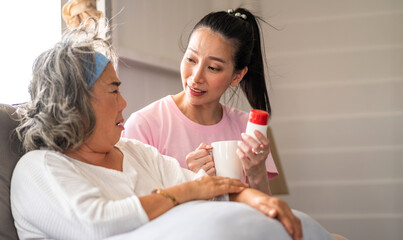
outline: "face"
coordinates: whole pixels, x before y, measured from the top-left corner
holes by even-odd
[[[230,41],[224,38],[221,34],[213,32],[208,28],[200,28],[193,32],[190,38],[189,43],[181,63],[181,76],[185,94],[184,101],[189,104],[200,106],[216,106],[219,102],[220,98],[229,86],[236,86],[242,79],[247,70],[235,71],[234,69],[233,54],[234,50]]]
[[[93,96],[91,99],[91,103],[96,117],[96,125],[93,133],[86,143],[91,148],[96,151],[106,151],[111,148],[117,143],[124,128],[123,125],[124,120],[122,114],[123,109],[127,106],[125,99],[121,95],[119,89],[120,81],[117,76],[112,64],[108,63],[108,64],[104,71],[97,80],[96,80],[91,89]]]

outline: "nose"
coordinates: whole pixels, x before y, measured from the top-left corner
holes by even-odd
[[[126,108],[127,104],[126,100],[124,98],[121,94],[119,94],[120,98],[119,96],[119,103],[118,101],[119,106],[119,110],[122,111]]]
[[[203,69],[201,66],[201,64],[198,65],[193,68],[192,80],[194,83],[198,83],[200,84],[205,82],[204,74]]]

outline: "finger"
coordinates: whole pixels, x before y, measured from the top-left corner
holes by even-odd
[[[252,153],[252,148],[247,145],[242,141],[238,141],[238,148],[242,153],[246,155],[246,157],[252,156],[253,152]]]
[[[256,130],[255,129],[256,136],[259,140],[261,142],[258,142],[253,138],[250,136],[246,134],[241,134],[244,141],[251,147],[252,147],[252,152],[256,153],[255,154],[260,152],[268,155],[270,152],[270,142],[260,131]]]
[[[241,182],[236,183],[234,182],[230,182],[232,183],[228,183],[222,184],[217,187],[220,190],[218,190],[221,194],[234,193],[238,193],[242,191],[246,188],[248,188]]]
[[[243,183],[239,181],[231,181],[219,179],[214,179],[214,183],[212,185],[207,183],[209,191],[215,196],[232,193],[238,193],[244,190],[244,189],[248,187]],[[215,177],[210,177],[213,178]]]
[[[196,150],[201,150],[202,149],[207,150],[211,150],[212,148],[212,146],[211,145],[204,142],[202,142],[197,148]]]
[[[261,204],[258,206],[258,210],[267,216],[271,218],[276,218],[277,214],[277,211],[273,208],[267,206],[263,204]]]
[[[187,154],[186,158],[186,162],[189,164],[190,162],[195,161],[202,157],[210,155],[209,151],[212,147],[206,143],[204,143],[204,142],[200,144],[198,148],[196,148],[196,150]]]
[[[215,176],[216,175],[216,171],[215,167],[213,167],[206,171],[206,173],[210,176]]]
[[[197,171],[201,169],[204,166],[209,164],[210,162],[210,165],[214,166],[214,163],[211,155],[207,155],[202,157],[201,157],[197,159],[191,159],[191,161],[189,157],[187,160],[188,164],[188,168],[192,170],[192,171],[197,170]],[[208,167],[207,169],[204,169],[205,171],[209,169],[210,168],[208,166],[205,167]]]
[[[291,220],[288,218],[284,216],[278,217],[278,218],[285,228],[289,235],[294,236],[294,228]]]
[[[248,158],[243,160],[249,160],[249,162],[254,160],[256,161],[260,161],[267,158],[266,152],[263,152],[263,154],[256,154],[255,151],[259,151],[261,150],[256,150],[245,144],[244,142],[240,141],[238,143],[238,149],[242,151],[246,156],[244,157]],[[239,157],[241,157],[240,155]]]
[[[295,238],[293,239],[303,239],[303,235],[302,226],[301,220],[297,217],[295,216],[294,233],[293,237]]]
[[[227,179],[223,180],[227,182],[227,184],[234,186],[249,187],[249,184],[246,183],[239,180],[240,179],[229,178]]]
[[[208,150],[204,149],[196,149],[196,150],[189,154],[191,156],[196,159],[202,158],[202,157],[210,155]]]
[[[206,163],[201,166],[201,167],[206,173],[211,169],[215,167],[215,165],[213,161],[207,161]]]
[[[227,184],[228,185],[238,186],[249,187],[249,184],[243,182],[238,179],[226,177],[216,176],[214,177],[212,177],[218,184],[225,185]]]
[[[284,206],[283,206],[276,211],[278,211],[278,215],[277,217],[279,220],[284,226],[287,232],[292,236],[296,236],[296,234],[301,235],[302,233],[302,227],[300,223],[298,224],[299,219],[292,213],[288,206],[288,205]]]
[[[212,157],[207,150],[203,149],[199,149],[189,153],[186,157],[186,162],[189,163],[194,161],[198,161],[203,160],[203,158],[207,157],[207,159],[204,159],[205,161],[201,163],[203,164],[210,159],[212,162]]]
[[[278,213],[276,210],[277,209],[269,209],[268,212],[268,216],[272,218],[276,218]]]
[[[256,137],[260,142],[261,144],[265,145],[269,145],[270,141],[269,140],[264,134],[259,131],[255,129],[254,132],[254,133]]]
[[[255,140],[254,138],[247,134],[243,133],[241,133],[241,136],[244,141],[252,148],[256,148],[255,149],[259,147],[260,143]]]
[[[197,158],[198,163],[202,166],[206,165],[215,166],[215,164],[213,160],[213,157],[211,155],[207,155],[202,157],[198,159]]]
[[[241,162],[244,169],[245,169],[245,167],[249,165],[249,161],[250,161],[246,155],[238,148],[236,151],[236,153]]]

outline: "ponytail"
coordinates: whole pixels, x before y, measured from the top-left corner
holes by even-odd
[[[257,109],[264,110],[271,114],[271,108],[267,90],[265,78],[263,56],[262,57],[260,34],[260,28],[255,16],[245,9],[240,8],[234,11],[239,13],[247,15],[246,21],[249,22],[252,29],[253,46],[249,64],[248,65],[248,71],[241,82],[240,81],[240,86],[252,108]]]

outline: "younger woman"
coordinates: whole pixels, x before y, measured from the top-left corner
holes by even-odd
[[[220,99],[228,88],[240,87],[246,96],[252,108],[265,110],[270,113],[271,109],[266,87],[260,37],[260,29],[255,16],[246,9],[239,9],[211,13],[202,18],[195,26],[190,34],[188,44],[181,63],[180,70],[184,91],[172,96],[167,96],[132,114],[126,123],[123,137],[138,139],[157,148],[162,154],[174,157],[178,160],[181,166],[196,172],[200,169],[204,169],[210,176],[215,174],[214,162],[209,152],[211,148],[210,143],[225,140],[244,140],[239,142],[237,153],[242,162],[247,180],[252,187],[271,195],[268,181],[278,175],[277,170],[270,153],[269,140],[261,133],[255,130],[255,134],[261,143],[256,142],[251,136],[244,134],[249,114],[220,103]]]

